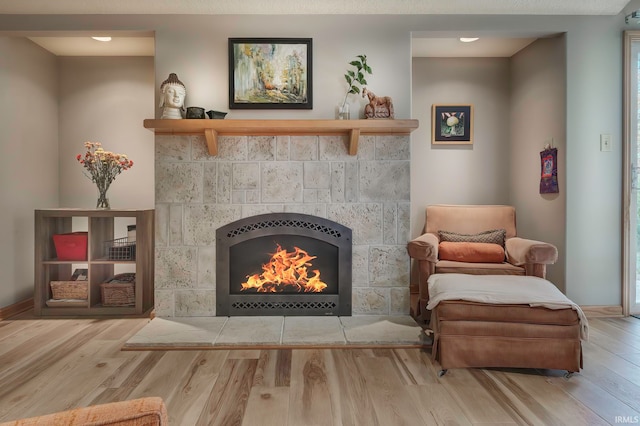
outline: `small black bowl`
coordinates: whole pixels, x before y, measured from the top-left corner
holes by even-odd
[[[189,119],[205,119],[206,117],[204,108],[198,107],[187,107],[186,114],[186,118]]]
[[[205,113],[209,116],[210,119],[224,119],[227,114],[227,112],[222,112],[211,110],[210,110]]]

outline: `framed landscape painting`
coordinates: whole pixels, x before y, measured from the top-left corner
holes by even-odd
[[[312,38],[229,38],[229,109],[312,109]]]
[[[462,144],[472,144],[473,140],[472,136],[473,132],[473,105],[438,105],[434,104],[432,107],[432,144],[441,144],[445,145]]]

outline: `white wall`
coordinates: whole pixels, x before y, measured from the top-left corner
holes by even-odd
[[[554,232],[565,234],[564,265],[566,295],[577,303],[583,305],[621,305],[622,167],[621,141],[622,129],[622,32],[625,28],[623,15],[592,17],[538,17],[462,16],[454,18],[441,17],[423,21],[414,27],[430,32],[464,30],[468,32],[476,30],[480,33],[525,35],[530,32],[566,34],[566,151],[566,182],[560,185],[566,192],[566,215],[554,219],[560,222],[565,221],[566,227],[559,226]],[[599,153],[599,136],[602,132],[611,134],[614,142],[613,153]],[[535,225],[538,230],[549,219],[545,218]],[[424,218],[413,215],[411,221],[418,220],[422,222]]]
[[[519,52],[511,58],[510,138],[509,175],[509,200],[517,208],[517,227],[520,236],[552,243],[558,248],[559,257],[557,263],[547,268],[547,278],[564,291],[565,287],[565,266],[566,256],[565,233],[566,196],[567,192],[566,175],[566,48],[564,35],[555,37],[540,39]],[[558,172],[559,194],[539,194],[541,168],[540,163],[540,153],[548,142],[558,149]]]
[[[366,54],[373,73],[367,77],[368,87],[380,96],[389,96],[393,99],[396,118],[410,118],[410,85],[408,79],[410,72],[410,33],[404,28],[392,25],[387,27],[385,17],[305,16],[173,16],[169,22],[164,22],[156,28],[156,94],[160,93],[159,86],[173,71],[187,87],[186,106],[199,106],[220,111],[230,111],[226,119],[247,118],[269,118],[334,119],[336,108],[348,89],[343,75],[351,68],[348,64],[359,54]],[[312,57],[313,63],[313,110],[228,110],[228,41],[229,37],[288,37],[313,39]],[[355,110],[361,117],[365,101],[357,95],[350,95],[352,118]],[[161,110],[157,109],[155,115],[159,118]]]
[[[57,70],[55,57],[25,38],[0,37],[0,130],[0,158],[2,162],[0,169],[0,236],[0,269],[2,277],[0,288],[0,308],[29,298],[33,296],[34,209],[58,206],[58,148]]]
[[[424,226],[425,206],[432,204],[509,204],[509,110],[510,83],[508,58],[414,58],[412,69],[412,108],[414,116],[420,123],[420,127],[412,135],[411,170],[411,231],[412,237],[419,236]],[[474,104],[474,116],[473,145],[431,145],[432,104]]]
[[[125,154],[134,161],[134,166],[116,177],[107,194],[113,209],[154,208],[154,134],[142,126],[143,119],[154,117],[154,70],[153,57],[60,57],[60,118],[59,123],[60,135],[60,205],[64,207],[95,208],[98,194],[95,184],[83,174],[84,169],[76,160],[76,154],[85,154],[84,141],[100,142],[105,150]]]
[[[622,195],[622,34],[620,26],[623,16],[607,19],[583,18],[567,36],[567,159],[566,266],[567,296],[579,304],[608,305],[619,305],[621,301]],[[599,142],[601,133],[612,134],[613,152],[600,152]]]
[[[300,16],[244,16],[74,15],[0,15],[0,28],[6,31],[69,30],[154,30],[156,34],[156,96],[159,84],[172,72],[177,72],[189,91],[187,104],[224,109],[227,104],[227,38],[266,36],[293,37],[312,37],[314,41],[314,109],[309,111],[234,112],[228,118],[274,117],[283,118],[331,118],[345,87],[343,76],[348,61],[357,54],[366,53],[375,72],[369,85],[377,94],[392,96],[398,118],[417,117],[421,113],[411,110],[411,71],[410,40],[411,32],[446,32],[461,31],[483,35],[521,36],[533,34],[566,33],[567,70],[566,209],[566,290],[569,297],[583,305],[621,305],[621,202],[622,184],[621,145],[622,125],[622,31],[625,27],[623,16],[506,16],[434,15]],[[601,155],[598,146],[600,132],[613,135],[613,153]],[[411,223],[423,222],[423,214],[413,213]],[[413,132],[413,145],[419,144],[422,136]],[[429,126],[430,121],[421,120],[421,127]],[[412,187],[423,183],[412,181]]]

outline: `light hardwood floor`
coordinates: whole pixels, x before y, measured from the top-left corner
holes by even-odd
[[[590,341],[583,344],[585,369],[568,380],[562,377],[563,371],[476,369],[452,369],[443,377],[437,377],[438,366],[432,362],[429,351],[414,349],[312,349],[177,351],[120,351],[122,344],[146,323],[147,319],[35,319],[28,313],[0,323],[0,421],[38,415],[75,407],[147,396],[161,396],[167,404],[171,425],[371,425],[390,426],[396,425],[483,424],[587,425],[640,423],[640,320],[634,318],[592,319]]]

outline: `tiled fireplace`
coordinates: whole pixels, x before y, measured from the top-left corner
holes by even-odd
[[[409,234],[409,136],[360,136],[357,156],[348,155],[346,136],[220,136],[217,156],[209,156],[203,136],[156,136],[155,180],[156,184],[156,238],[155,311],[158,316],[167,317],[216,316],[216,230],[239,219],[269,213],[297,213],[325,218],[350,228],[353,232],[351,288],[352,314],[396,315],[409,313],[409,277],[410,263],[405,249]]]

